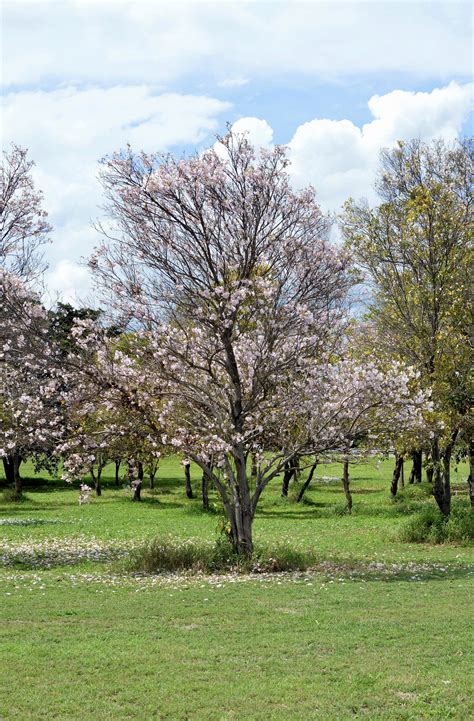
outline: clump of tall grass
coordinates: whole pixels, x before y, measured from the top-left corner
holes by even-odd
[[[156,538],[133,550],[126,563],[129,570],[137,572],[151,573],[182,572],[210,574],[231,572],[244,573],[259,573],[293,571],[304,571],[315,565],[316,557],[313,551],[301,551],[284,544],[272,547],[266,546],[257,547],[250,556],[238,555],[227,539],[223,538],[213,544],[194,539],[179,542]]]
[[[420,543],[425,542],[436,544],[447,543],[466,543],[474,539],[474,512],[465,501],[457,500],[453,504],[450,516],[446,517],[433,505],[426,506],[403,526],[399,534],[400,541]]]

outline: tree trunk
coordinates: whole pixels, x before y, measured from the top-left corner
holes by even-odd
[[[21,456],[17,453],[16,453],[3,458],[4,471],[7,484],[14,486],[16,497],[21,497],[23,489],[22,480],[20,473],[20,467],[22,460]]]
[[[409,479],[409,483],[412,484],[415,482],[421,482],[422,478],[422,450],[418,449],[414,449],[412,452],[412,467]]]
[[[469,459],[470,471],[468,479],[468,483],[470,502],[472,507],[474,508],[474,438],[471,438],[469,445]]]
[[[403,489],[405,485],[405,476],[404,467],[405,469],[404,462],[404,457],[402,454],[400,464],[400,485],[401,489]]]
[[[345,459],[343,465],[343,471],[342,482],[345,495],[347,503],[347,506],[349,513],[351,512],[353,503],[352,499],[352,495],[350,490],[349,477],[349,459]]]
[[[134,491],[132,499],[135,502],[140,502],[141,500],[141,493],[142,481],[138,478],[133,484],[133,491]]]
[[[417,449],[414,456],[413,460],[413,464],[415,471],[415,482],[421,483],[422,479],[422,465],[423,453],[422,449]]]
[[[182,464],[184,465],[185,479],[185,488],[186,496],[189,500],[194,498],[194,496],[191,483],[190,470],[190,464],[188,463],[186,464]]]
[[[120,458],[116,458],[114,462],[115,462],[115,485],[118,489],[120,484],[119,473],[121,463],[121,459]]]
[[[310,470],[310,472],[307,479],[300,490],[296,499],[298,503],[301,501],[306,491],[310,484],[317,466],[318,464],[318,460],[316,460],[314,464],[312,466]]]
[[[398,489],[398,485],[400,478],[403,466],[403,458],[402,454],[395,453],[395,467],[393,473],[391,485],[390,490],[392,497],[396,497]]]
[[[442,454],[439,447],[439,441],[436,435],[432,443],[432,459],[434,468],[433,483],[433,494],[440,510],[444,516],[449,517],[451,510],[450,466],[452,451],[457,433],[452,435],[452,439],[445,448]]]
[[[291,479],[295,473],[295,468],[293,465],[293,459],[290,459],[285,462],[284,467],[284,472],[282,484],[281,495],[283,497],[287,497],[288,495],[289,484]]]
[[[204,471],[203,471],[201,487],[202,497],[202,504],[203,510],[208,511],[209,509],[209,502],[208,489],[209,481],[208,474]]]
[[[235,466],[235,475],[232,492],[232,502],[226,503],[226,511],[228,515],[231,527],[231,540],[236,553],[243,556],[251,556],[253,549],[252,527],[253,519],[253,514],[245,461],[245,455],[242,447],[239,443],[234,449],[233,454],[233,458]]]
[[[256,477],[258,473],[258,470],[256,458],[256,454],[252,453],[251,456],[251,474],[252,478]]]
[[[102,491],[101,486],[101,472],[99,471],[100,467],[99,465],[98,470],[97,477],[95,473],[93,465],[91,465],[90,468],[90,474],[93,481],[94,486],[95,490],[97,496],[101,496]]]
[[[226,510],[230,522],[231,530],[231,542],[237,554],[243,556],[251,556],[253,549],[252,526],[252,520],[250,509],[243,506],[240,502],[236,504],[229,505]]]
[[[432,457],[427,455],[426,464],[426,474],[427,480],[429,483],[433,483],[434,468],[433,466]]]

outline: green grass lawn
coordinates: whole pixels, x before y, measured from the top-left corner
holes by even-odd
[[[80,508],[77,489],[35,475],[31,467],[24,466],[26,501],[16,504],[0,502],[0,535],[4,565],[0,572],[0,652],[2,672],[0,687],[0,719],[356,719],[471,719],[474,711],[470,698],[472,682],[472,546],[409,544],[397,541],[397,531],[407,520],[409,507],[391,502],[388,492],[392,460],[352,467],[353,516],[340,515],[343,504],[339,464],[322,466],[304,505],[281,500],[278,481],[265,492],[255,524],[255,542],[270,545],[285,542],[298,549],[314,548],[320,562],[314,572],[244,576],[137,576],[126,574],[114,558],[144,539],[154,536],[215,541],[220,512],[202,513],[199,500],[185,499],[182,467],[174,457],[162,461],[154,493],[144,491],[142,504],[132,503],[127,489],[113,489],[112,469],[107,469],[103,496]],[[467,470],[465,465],[452,474],[454,486],[463,492]],[[432,501],[416,491],[413,508]],[[193,468],[194,490],[199,491],[199,473]],[[40,554],[32,560],[31,548]]]

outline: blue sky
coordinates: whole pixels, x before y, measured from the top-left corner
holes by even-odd
[[[50,269],[47,279],[51,293],[72,301],[88,292],[89,278],[79,259],[89,254],[98,239],[90,223],[100,215],[100,189],[96,181],[97,159],[131,142],[136,150],[186,152],[212,144],[216,132],[224,132],[226,120],[249,132],[255,144],[287,143],[292,164],[291,172],[295,185],[314,184],[324,209],[336,211],[348,195],[365,196],[375,202],[372,187],[380,146],[391,145],[400,137],[451,138],[472,133],[472,17],[470,2],[417,2],[413,0],[384,2],[300,2],[296,1],[204,2],[197,0],[152,1],[90,0],[4,0],[2,11],[2,145],[13,141],[27,147],[36,163],[35,176],[55,228],[53,243],[48,250]]]

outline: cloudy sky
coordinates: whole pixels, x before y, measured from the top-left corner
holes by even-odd
[[[248,131],[257,144],[289,143],[294,185],[314,184],[322,207],[335,212],[349,195],[374,199],[372,185],[379,149],[403,138],[455,137],[472,133],[472,22],[470,2],[394,1],[236,1],[160,0],[2,0],[2,146],[12,141],[28,148],[36,163],[35,177],[55,228],[53,242],[48,251],[50,292],[73,302],[88,292],[90,278],[80,262],[99,240],[90,223],[100,215],[101,192],[96,180],[98,159],[131,143],[135,150],[189,152],[212,144],[216,133],[223,132],[227,120]]]

